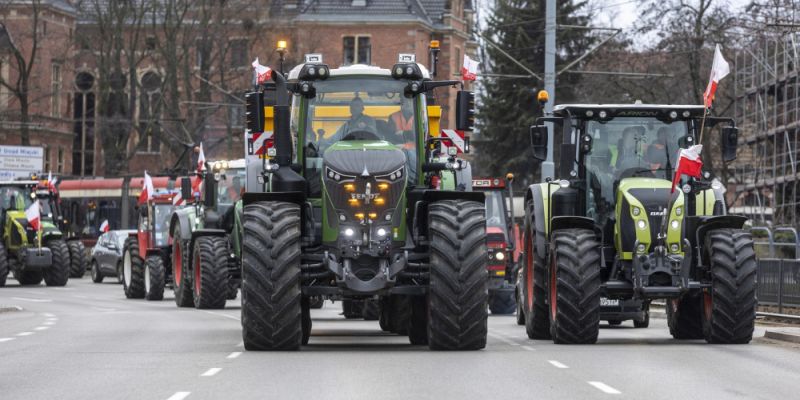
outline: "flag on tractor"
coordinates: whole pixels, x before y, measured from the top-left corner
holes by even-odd
[[[145,170],[144,175],[143,188],[138,200],[141,203],[151,200],[154,194],[154,189],[152,180],[148,173]]]
[[[202,171],[204,168],[205,163],[206,159],[204,153],[202,141],[199,146],[199,151],[197,165],[197,171]]]
[[[700,156],[702,149],[702,145],[694,145],[687,149],[681,149],[675,174],[673,179],[671,192],[674,192],[676,186],[679,182],[682,175],[685,175],[697,178],[702,176],[701,172],[703,163]]]
[[[252,66],[254,69],[255,80],[256,84],[262,84],[268,82],[271,78],[271,69],[268,67],[260,64],[258,57],[253,61]]]
[[[108,219],[104,220],[100,226],[100,231],[104,233],[106,233],[110,231],[110,226],[108,220],[106,220]]]
[[[51,172],[48,172],[48,176],[47,180],[48,190],[52,192],[57,192],[56,184],[57,182],[57,178],[53,178]]]
[[[41,228],[40,219],[40,204],[38,200],[35,200],[25,211],[25,215],[28,223],[33,229],[37,231]]]
[[[723,56],[719,44],[716,44],[715,51],[709,82],[703,96],[705,107],[710,109],[719,82],[730,73],[730,66]]]
[[[465,81],[475,81],[477,77],[478,67],[478,62],[472,59],[465,54],[463,64],[461,71],[462,79]]]

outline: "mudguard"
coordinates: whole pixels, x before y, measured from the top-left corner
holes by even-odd
[[[699,254],[704,265],[710,265],[709,260],[705,259],[706,256],[702,250],[704,246],[704,240],[708,232],[718,229],[723,229],[727,228],[734,229],[742,229],[748,218],[740,215],[719,215],[717,216],[708,216],[688,217],[687,220],[694,220],[689,224],[694,223],[695,234],[693,247],[700,250]]]
[[[247,192],[242,197],[242,202],[244,206],[257,202],[266,201],[278,201],[296,204],[302,207],[306,200],[306,195],[302,192]]]
[[[548,252],[547,238],[549,234],[549,211],[547,207],[549,200],[548,194],[546,190],[547,183],[537,183],[529,186],[525,194],[525,223],[527,224],[533,216],[534,224],[534,229],[536,233],[534,246],[537,253],[546,256]],[[550,194],[558,190],[559,186],[554,185],[551,189]],[[531,210],[527,206],[529,201],[533,206]],[[533,215],[529,215],[532,211]]]
[[[178,210],[173,213],[170,223],[169,233],[172,235],[172,233],[176,227],[179,227],[180,236],[185,239],[190,237],[192,234],[192,224],[190,220],[192,217],[191,213],[194,211],[189,208],[183,208],[185,209]]]
[[[580,216],[557,216],[552,218],[551,223],[550,232],[567,228],[577,228],[597,231],[597,227],[593,219],[591,218]]]

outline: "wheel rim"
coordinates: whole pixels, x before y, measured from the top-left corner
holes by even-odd
[[[554,321],[556,320],[557,310],[557,272],[556,267],[557,263],[555,255],[553,255],[552,267],[550,277],[550,285],[549,289],[550,293],[550,308],[551,320]]]
[[[180,238],[176,238],[173,245],[173,264],[174,268],[173,274],[176,287],[180,285],[182,281],[182,258],[181,247],[179,239]]]
[[[201,281],[200,252],[198,248],[198,251],[195,251],[194,275],[194,282],[195,296],[198,297],[200,296],[201,286]]]
[[[149,293],[151,289],[150,268],[149,263],[145,263],[144,279],[145,287],[148,293]]]
[[[126,287],[129,287],[131,283],[131,275],[132,271],[130,251],[126,251],[123,258],[123,281]]]
[[[534,284],[533,279],[533,248],[532,241],[533,239],[529,228],[527,234],[527,239],[525,243],[526,249],[525,248],[526,258],[526,278],[525,276],[527,294],[526,299],[527,309],[532,311],[533,307],[533,288]]]

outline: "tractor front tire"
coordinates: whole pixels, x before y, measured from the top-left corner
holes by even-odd
[[[45,246],[51,250],[52,256],[52,262],[51,266],[43,271],[44,280],[47,286],[65,286],[67,283],[70,276],[70,257],[68,245],[64,240],[60,239],[46,241]]]
[[[165,275],[166,273],[163,258],[159,255],[151,255],[146,258],[145,263],[144,279],[145,299],[151,301],[157,301],[162,300],[165,286]]]
[[[757,263],[751,234],[738,229],[720,229],[710,231],[705,241],[705,249],[711,267],[711,288],[703,290],[703,332],[707,343],[728,344],[746,344],[752,340],[757,307],[756,286]]]
[[[634,319],[634,328],[648,328],[650,321],[650,305],[647,301],[643,306],[643,313],[644,315],[642,319]]]
[[[510,315],[514,313],[517,307],[515,297],[515,293],[512,291],[498,291],[489,295],[489,309],[493,315]]]
[[[123,250],[123,289],[127,298],[140,299],[145,297],[144,276],[144,270],[143,261],[140,255],[140,251],[137,238],[130,237],[125,240]]]
[[[300,281],[300,234],[301,218],[300,207],[293,203],[269,201],[261,201],[244,206],[243,221],[244,228],[242,266],[242,319],[244,348],[248,350],[298,350],[303,342],[302,309],[301,304],[302,297]]]
[[[67,244],[69,251],[69,265],[70,263],[69,274],[69,278],[82,278],[86,271],[85,254],[85,249],[83,243],[78,240],[69,240]]]
[[[181,236],[180,229],[177,225],[173,230],[172,235],[173,240],[171,261],[172,267],[174,301],[178,307],[191,307],[194,305],[193,292],[191,285],[191,280],[189,275],[190,271],[187,267],[188,263],[186,255],[188,244]]]
[[[683,340],[703,339],[702,314],[702,296],[697,293],[688,293],[681,297],[666,302],[666,313],[667,321],[670,333],[674,339]]]
[[[444,200],[431,203],[429,207],[429,217],[430,259],[431,264],[429,296],[428,329],[428,344],[432,350],[477,350],[486,347],[488,329],[488,316],[487,312],[488,294],[487,251],[486,244],[485,203],[463,200]]]
[[[7,278],[9,271],[9,265],[6,250],[3,244],[0,242],[0,287],[4,287],[6,283]]]
[[[364,320],[371,321],[375,321],[379,320],[380,316],[380,304],[377,300],[371,299],[365,299],[363,304],[362,313]]]
[[[411,317],[411,308],[409,296],[393,295],[389,295],[389,307],[388,318],[389,331],[401,335],[407,335],[408,333],[409,321]]]
[[[229,291],[227,261],[228,254],[226,241],[224,237],[212,236],[205,236],[196,238],[192,252],[193,258],[193,296],[195,309],[224,309]]]
[[[536,228],[534,216],[534,207],[532,202],[528,202],[526,207],[527,211],[524,239],[524,263],[522,273],[522,290],[521,297],[523,301],[522,308],[524,312],[524,322],[528,339],[551,340],[550,327],[550,321],[546,302],[547,292],[545,281],[547,274],[547,266],[544,254],[536,251]]]
[[[524,326],[525,324],[525,315],[523,307],[522,308],[523,303],[523,299],[521,299],[519,295],[518,290],[515,290],[516,308],[516,313],[515,317],[517,325]]]
[[[594,232],[586,229],[565,229],[554,232],[552,254],[554,258],[550,275],[549,296],[550,302],[550,324],[551,336],[555,344],[592,344],[596,342],[599,334],[600,294],[601,285],[600,274],[600,245]]]
[[[407,331],[410,344],[415,345],[428,345],[428,339],[427,327],[428,319],[428,300],[427,296],[413,296],[409,298],[410,308],[410,315],[408,321],[408,326]]]

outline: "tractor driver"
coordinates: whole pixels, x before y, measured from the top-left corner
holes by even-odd
[[[653,143],[649,145],[646,154],[646,158],[650,165],[650,169],[653,171],[664,170],[676,162],[675,155],[671,154],[668,143],[668,139],[670,135],[670,131],[668,127],[660,127],[657,132],[657,136]]]
[[[616,164],[615,162],[617,176],[618,176],[628,169],[638,167],[640,166],[639,154],[640,152],[638,148],[641,136],[644,132],[644,127],[640,126],[627,126],[622,133],[622,137],[618,142]]]
[[[241,193],[241,178],[238,176],[234,176],[232,180],[231,184],[226,191],[227,199],[232,203],[236,202],[239,198]]]
[[[372,117],[364,114],[364,107],[363,100],[357,96],[351,100],[349,108],[351,116],[337,131],[332,138],[334,142],[341,140],[341,138],[352,132],[363,131],[377,133],[376,122]]]
[[[398,143],[402,143],[402,147],[408,149],[413,149],[414,115],[413,103],[409,100],[402,101],[400,110],[390,115],[389,120],[392,127],[392,131],[396,136],[395,140],[389,140]],[[408,137],[410,134],[411,138]]]

